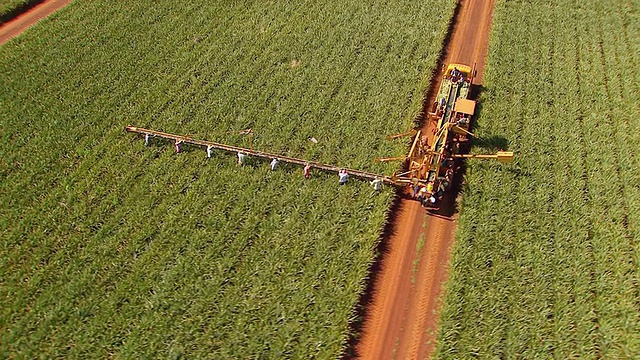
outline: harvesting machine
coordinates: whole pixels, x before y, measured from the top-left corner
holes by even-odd
[[[405,156],[376,159],[380,161],[404,160],[408,162],[405,171],[388,176],[352,169],[344,169],[352,176],[370,180],[376,179],[390,185],[414,187],[414,197],[420,188],[420,198],[426,207],[434,208],[443,195],[451,188],[454,173],[460,168],[460,158],[473,158],[496,159],[500,162],[512,162],[514,153],[501,151],[495,154],[487,155],[464,154],[469,137],[473,135],[469,130],[470,120],[474,113],[476,103],[468,98],[475,70],[466,65],[451,64],[446,68],[441,85],[429,117],[431,131],[413,130],[402,134],[390,135],[388,139],[406,136],[414,136],[409,153]],[[241,134],[249,134],[250,149],[202,140],[198,140],[185,136],[131,126],[127,126],[126,131],[144,135],[146,144],[152,138],[158,137],[174,141],[177,153],[181,151],[181,145],[185,143],[206,148],[209,157],[211,149],[215,149],[267,159],[277,159],[284,162],[306,166],[336,173],[344,168],[339,166],[324,164],[307,160],[254,150],[251,138],[252,133],[250,129],[242,131]]]
[[[414,196],[422,190],[420,197],[426,207],[434,207],[447,191],[451,189],[454,174],[460,167],[460,158],[496,159],[500,162],[511,162],[513,158],[513,152],[502,151],[488,155],[462,154],[466,150],[469,137],[474,135],[469,131],[471,117],[474,116],[476,101],[468,99],[471,86],[476,70],[467,65],[459,64],[450,64],[445,70],[441,84],[432,107],[432,111],[428,113],[430,123],[431,133],[423,133],[423,130],[389,136],[388,138],[395,138],[406,135],[414,135],[414,140],[407,156],[377,159],[381,161],[408,160],[407,170],[391,177],[395,182],[415,187]]]

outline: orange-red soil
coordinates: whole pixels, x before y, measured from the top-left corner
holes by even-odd
[[[387,243],[387,251],[382,255],[380,271],[375,275],[372,300],[366,305],[362,335],[355,348],[356,354],[363,359],[422,359],[430,357],[434,349],[443,282],[446,280],[456,224],[454,215],[455,199],[449,198],[443,201],[442,209],[437,213],[426,212],[417,201],[412,200],[408,194],[403,194],[393,218],[390,230],[383,241]],[[450,40],[445,51],[443,64],[455,62],[477,66],[476,86],[481,83],[487,50],[494,0],[460,0],[453,26]],[[47,0],[0,26],[0,45],[18,35],[40,20],[68,4],[72,0]],[[432,85],[432,98],[425,103],[430,105],[442,79],[438,77]],[[424,125],[427,134],[431,134],[434,123],[427,121]],[[423,244],[419,244],[422,236]]]
[[[450,254],[453,244],[456,225],[455,216],[455,200],[453,196],[445,197],[438,212],[427,212],[407,194],[403,194],[385,239],[387,251],[382,256],[379,272],[375,275],[371,301],[365,307],[361,337],[355,347],[356,356],[365,359],[422,359],[431,357],[435,343],[443,284],[447,278]],[[443,64],[459,63],[477,66],[477,75],[474,81],[475,86],[481,84],[488,44],[493,9],[495,0],[460,0],[453,24],[451,36],[445,50]],[[441,81],[441,75],[432,83],[431,98],[425,103],[428,107],[432,104]],[[423,127],[427,134],[432,134],[435,123],[427,120]]]
[[[31,8],[27,11],[8,21],[0,25],[0,45],[23,32],[29,27],[71,2],[71,0],[46,0],[41,3]]]

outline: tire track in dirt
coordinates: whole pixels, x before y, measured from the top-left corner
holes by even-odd
[[[451,196],[443,202],[443,210],[438,214],[427,213],[418,202],[411,200],[408,193],[403,192],[386,239],[388,249],[382,256],[380,271],[374,278],[373,299],[366,309],[362,337],[355,350],[360,357],[368,359],[381,359],[398,358],[429,358],[435,343],[442,282],[446,279],[456,220],[448,217],[455,209],[455,199]],[[473,84],[480,85],[486,55],[492,12],[495,0],[460,0],[454,21],[450,41],[445,50],[444,64],[455,62],[470,64],[476,63],[478,72]],[[72,0],[46,0],[17,17],[0,25],[0,45],[23,32],[32,25],[68,4]],[[442,79],[437,75],[430,91],[431,96],[424,104],[429,108]],[[425,243],[420,252],[416,254],[419,238],[424,233]],[[428,121],[422,128],[430,135],[434,124]],[[414,274],[413,261],[419,261],[418,268]],[[415,277],[415,287],[411,279]]]
[[[455,224],[453,219],[439,218],[433,218],[427,225],[424,233],[425,243],[423,248],[430,249],[435,249],[439,251],[422,251],[419,255],[420,264],[426,264],[426,266],[419,266],[415,276],[416,281],[405,318],[413,320],[407,323],[407,328],[402,329],[399,342],[395,350],[396,358],[401,359],[424,359],[427,348],[436,344],[423,342],[424,332],[429,331],[428,320],[433,320],[435,314],[429,314],[429,310],[435,309],[434,302],[438,300],[429,291],[438,285],[434,282],[443,277],[444,266],[439,266],[439,260],[448,259],[449,247],[453,243],[446,238],[454,233]],[[427,338],[435,339],[435,333],[427,334]]]
[[[411,236],[415,234],[420,234],[422,230],[422,221],[425,211],[418,202],[407,200],[408,194],[403,194],[398,207],[397,216],[389,236],[399,240],[389,243],[389,249],[383,256],[383,262],[375,282],[380,285],[375,292],[374,301],[387,306],[371,307],[371,312],[365,315],[372,320],[371,327],[375,329],[385,329],[374,334],[368,334],[376,337],[377,344],[392,351],[395,346],[396,336],[383,336],[387,334],[395,334],[400,332],[401,323],[394,320],[403,317],[404,307],[400,302],[394,300],[398,298],[408,298],[411,288],[404,286],[411,277],[414,258],[419,236]],[[368,351],[375,351],[377,347],[369,347]],[[415,214],[421,214],[421,216],[411,216]]]
[[[46,17],[70,3],[72,0],[46,0],[30,8],[25,12],[6,22],[0,25],[0,45],[19,35],[42,19]]]
[[[418,359],[429,358],[434,350],[443,282],[446,280],[456,224],[455,219],[455,193],[444,198],[440,211],[436,213],[424,211],[418,202],[412,200],[407,192],[403,192],[399,203],[398,210],[390,221],[392,230],[388,232],[383,240],[388,250],[382,255],[380,271],[372,276],[374,282],[371,301],[366,305],[360,340],[355,346],[354,352],[360,359]],[[460,0],[454,16],[449,39],[443,52],[443,60],[438,66],[454,62],[477,66],[477,75],[473,85],[481,84],[487,50],[492,16],[495,0]],[[424,111],[429,111],[441,82],[441,73],[433,80]],[[436,124],[427,120],[422,127],[431,138]],[[417,244],[422,233],[425,238],[425,243],[418,253]],[[414,273],[413,265],[416,260],[419,264]]]

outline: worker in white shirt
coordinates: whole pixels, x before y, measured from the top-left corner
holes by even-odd
[[[239,165],[243,165],[246,157],[247,156],[246,154],[242,152],[238,152],[237,157],[238,155],[238,163]]]
[[[270,166],[271,170],[274,171],[275,171],[279,163],[279,159],[275,158],[271,161]]]
[[[347,181],[349,177],[348,173],[347,173],[346,169],[342,169],[338,174],[339,178],[339,183],[340,185],[344,185]]]
[[[419,192],[418,190],[418,194],[417,199],[422,202],[423,200],[427,198],[428,194],[429,195],[426,187],[425,186],[421,186]]]
[[[370,183],[374,188],[375,191],[380,191],[382,186],[382,181],[379,177],[375,177]]]

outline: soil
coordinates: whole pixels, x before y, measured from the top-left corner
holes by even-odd
[[[395,211],[380,247],[384,251],[375,267],[371,291],[363,296],[367,303],[364,309],[364,321],[361,328],[361,338],[355,342],[353,351],[358,357],[366,359],[422,359],[430,357],[434,349],[441,300],[442,284],[446,281],[456,225],[455,216],[455,194],[451,194],[443,200],[440,210],[428,212],[406,192],[402,192],[394,207]],[[481,84],[487,49],[492,16],[495,0],[460,0],[439,67],[453,62],[472,65],[476,64],[478,72],[473,85]],[[14,18],[0,25],[0,45],[20,34],[35,23],[68,4],[72,0],[46,0]],[[425,107],[425,113],[429,111],[441,81],[441,73],[435,76]],[[426,120],[423,128],[430,135],[436,124]]]
[[[365,359],[422,359],[431,358],[435,345],[443,285],[448,275],[450,255],[456,230],[455,192],[444,198],[439,211],[427,211],[406,192],[402,192],[389,226],[383,239],[383,253],[375,270],[371,293],[363,297],[369,301],[365,306],[360,339],[356,341],[353,351],[357,357]],[[487,50],[492,17],[495,0],[461,0],[458,5],[439,67],[449,63],[476,64],[477,75],[473,82],[476,87],[481,84]],[[429,111],[441,82],[441,71],[433,80],[425,106],[425,113]],[[430,135],[436,123],[426,120],[422,128]]]
[[[26,11],[18,15],[14,18],[0,25],[0,45],[3,44],[12,38],[19,35],[32,25],[68,4],[72,0],[46,0],[30,8]]]

